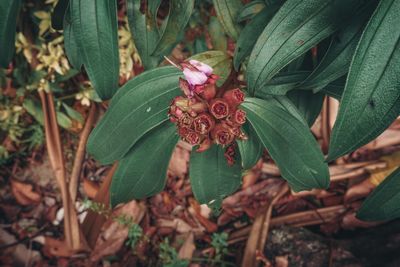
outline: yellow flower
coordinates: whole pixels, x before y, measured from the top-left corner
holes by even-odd
[[[59,0],[46,0],[45,3],[46,4],[53,5],[51,6],[55,7]]]
[[[81,105],[86,106],[90,106],[91,102],[91,100],[97,102],[101,102],[101,100],[91,84],[90,81],[85,81],[80,85],[82,85],[81,89],[83,90],[77,94],[76,94],[75,98],[81,102]]]
[[[133,67],[134,63],[141,64],[139,54],[138,56],[137,50],[135,46],[130,32],[127,28],[126,25],[122,25],[118,30],[119,42],[119,46],[120,68],[120,76],[128,79],[132,77],[133,71]]]
[[[32,53],[32,49],[36,47],[35,46],[29,43],[25,37],[22,32],[18,32],[16,38],[16,42],[15,44],[17,53],[21,53],[22,52],[28,62],[28,63],[32,63],[32,57],[33,57]]]
[[[42,48],[38,54],[37,57],[40,63],[37,67],[37,70],[39,70],[47,68],[47,72],[55,71],[61,75],[65,75],[70,68],[69,62],[65,56],[64,51],[62,44],[63,40],[63,35],[46,44],[42,44]]]
[[[51,29],[51,14],[47,12],[43,11],[36,11],[38,12],[34,12],[34,15],[41,20],[39,24],[39,36],[44,36],[42,35],[50,29]]]

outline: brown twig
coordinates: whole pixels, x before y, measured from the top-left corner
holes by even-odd
[[[321,127],[322,145],[322,149],[324,153],[327,153],[330,139],[330,130],[331,132],[330,123],[330,104],[329,97],[326,97],[324,100],[323,106],[321,114]]]
[[[53,98],[53,94],[42,91],[39,91],[41,101],[44,115],[46,142],[50,162],[60,188],[64,211],[64,231],[66,242],[72,250],[78,250],[80,247],[80,237],[79,226],[76,212],[74,206],[74,204],[71,200],[68,188],[68,185],[66,177],[65,164],[62,148],[60,134],[57,121]]]
[[[306,226],[317,225],[329,222],[340,219],[348,210],[344,205],[338,205],[329,207],[295,213],[287,215],[271,218],[270,223],[270,227],[282,225],[290,225],[294,227],[301,227]],[[231,234],[228,243],[231,244],[245,240],[251,231],[253,226],[247,226]]]
[[[92,103],[85,125],[81,133],[80,138],[73,165],[73,167],[70,178],[69,190],[70,192],[72,202],[74,203],[76,199],[77,195],[79,181],[79,177],[81,172],[83,160],[84,160],[86,144],[90,133],[92,128],[95,121],[96,109],[96,104]]]
[[[256,251],[263,251],[267,237],[268,231],[270,224],[272,209],[277,200],[289,191],[289,187],[285,183],[280,191],[276,194],[268,205],[262,209],[256,218],[251,228],[250,233],[246,246],[242,263],[242,267],[253,266],[257,266]]]
[[[89,211],[82,225],[82,230],[90,247],[94,247],[102,226],[105,222],[106,218],[100,214],[96,213],[92,211]],[[112,178],[117,167],[117,161],[109,171],[100,188],[94,199],[94,202],[103,203],[107,209],[109,206],[109,200],[110,198],[109,193],[109,189],[111,184]]]

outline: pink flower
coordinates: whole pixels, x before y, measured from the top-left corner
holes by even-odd
[[[207,82],[208,78],[207,75],[202,72],[195,70],[194,70],[187,68],[183,68],[183,73],[186,79],[190,85],[192,87],[196,85],[202,85]]]
[[[195,67],[200,71],[206,75],[209,76],[212,74],[213,70],[214,69],[210,66],[206,64],[196,60],[191,59],[193,60],[189,60],[189,63]]]

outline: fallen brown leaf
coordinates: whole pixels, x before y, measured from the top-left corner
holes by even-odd
[[[45,241],[43,249],[43,252],[46,256],[51,257],[69,257],[75,253],[71,250],[70,250],[68,245],[65,240],[60,240],[50,237],[45,237]]]
[[[99,190],[100,186],[96,183],[87,179],[84,179],[83,182],[83,189],[88,198],[93,199],[97,194]]]
[[[183,244],[179,250],[178,257],[180,259],[191,259],[196,248],[194,242],[194,235],[191,231],[187,236],[184,243]]]
[[[129,229],[127,225],[123,225],[119,222],[114,219],[118,216],[124,216],[128,219],[130,217],[134,223],[139,223],[142,219],[144,215],[145,211],[145,206],[143,203],[133,200],[116,209],[111,217],[106,222],[102,227],[102,231],[97,239],[95,246],[91,254],[90,260],[94,262],[99,260],[105,256],[112,255],[116,253],[123,245],[126,238],[127,238]]]
[[[11,180],[11,190],[14,196],[19,204],[25,206],[40,203],[41,199],[41,195],[33,190],[33,186],[30,184],[20,182],[15,180]]]
[[[177,146],[174,151],[171,157],[170,163],[168,169],[168,174],[173,177],[176,177],[183,178],[186,176],[188,168],[188,164],[190,155],[189,151],[185,149],[178,146]]]
[[[286,255],[284,256],[276,256],[275,259],[275,263],[276,263],[275,267],[288,267],[289,265],[288,256]]]
[[[368,228],[376,226],[383,223],[384,222],[370,222],[362,221],[356,218],[356,213],[354,212],[350,212],[344,216],[341,223],[341,227],[344,229],[366,228]]]

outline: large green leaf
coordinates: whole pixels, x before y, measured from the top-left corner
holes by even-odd
[[[232,67],[232,60],[230,56],[225,52],[221,51],[208,51],[193,56],[189,59],[194,59],[202,62],[206,64],[207,64],[213,68],[213,73],[221,77],[220,78],[217,82],[218,87],[219,85],[220,87],[223,83],[228,77],[231,71]]]
[[[259,88],[268,81],[285,66],[311,48],[345,24],[358,8],[364,4],[364,0],[288,0],[283,5],[264,30],[258,39],[250,56],[247,74],[247,79],[251,96]]]
[[[64,16],[65,15],[69,5],[69,0],[59,0],[54,9],[51,18],[51,24],[53,29],[58,30],[63,30],[63,26]]]
[[[192,190],[195,197],[201,204],[207,204],[217,208],[219,208],[222,202],[223,198],[235,191],[241,185],[241,177],[240,156],[238,150],[236,160],[234,166],[229,166],[224,156],[224,149],[220,146],[214,145],[206,151],[199,153],[194,148],[191,154],[190,161],[190,167],[189,171]]]
[[[132,148],[123,159],[119,161],[117,169],[113,177],[110,191],[111,205],[114,206],[120,203],[127,202],[133,199],[142,199],[154,195],[159,192],[164,188],[166,180],[168,166],[173,150],[179,139],[177,134],[175,125],[167,121],[153,130],[145,136],[136,144]]]
[[[246,170],[252,168],[257,162],[261,157],[263,152],[263,147],[261,143],[256,134],[249,123],[246,123],[246,124],[242,126],[242,131],[246,134],[247,138],[246,140],[237,140],[237,142],[241,157],[242,161],[242,168]]]
[[[340,101],[343,93],[346,81],[346,76],[344,76],[330,83],[321,90],[321,91],[327,95],[336,99]]]
[[[63,26],[64,32],[63,31],[64,37],[64,47],[68,58],[71,64],[75,69],[80,70],[83,64],[83,60],[79,49],[77,40],[75,39],[73,23],[71,16],[70,6],[68,4],[67,9],[64,18],[64,22]]]
[[[240,26],[236,23],[237,17],[243,5],[241,0],[213,0],[214,7],[216,11],[218,19],[221,23],[227,34],[235,40],[238,38],[240,31]]]
[[[86,71],[97,93],[103,100],[111,98],[118,88],[119,74],[118,26],[117,19],[117,11],[116,0],[70,0],[70,7],[73,30],[73,33],[79,49],[79,53],[82,58]]]
[[[324,102],[325,94],[321,92],[317,93],[313,93],[312,91],[295,90],[288,93],[288,97],[294,104],[297,108],[300,114],[304,117],[307,123],[310,128],[314,123],[321,111]]]
[[[183,32],[189,20],[193,10],[194,6],[194,0],[175,0],[170,2],[169,14],[164,24],[160,39],[157,44],[154,51],[153,50],[153,55],[168,55],[176,44],[178,35]]]
[[[10,62],[14,54],[15,46],[15,42],[16,24],[19,11],[21,3],[21,0],[2,0],[0,3],[0,67],[6,68]]]
[[[400,28],[392,25],[400,25],[400,18],[399,14],[400,6],[400,0],[383,0],[379,5],[365,29],[352,61],[345,88],[341,100],[338,116],[332,132],[328,160],[332,160],[366,144],[383,132],[400,113]]]
[[[242,7],[237,17],[236,21],[238,22],[242,22],[244,21],[252,18],[262,10],[266,7],[266,5],[265,1],[261,0],[255,0],[248,3]]]
[[[126,0],[126,4],[128,20],[130,29],[132,33],[135,44],[141,58],[143,66],[146,70],[151,69],[157,66],[161,62],[162,57],[158,56],[153,56],[151,55],[155,48],[159,39],[159,34],[157,26],[156,15],[150,13],[155,11],[151,11],[149,7],[145,10],[143,15],[140,9],[141,7],[141,0]],[[149,1],[151,2],[159,4],[159,1]],[[159,6],[155,5],[157,7]]]
[[[373,192],[364,202],[360,210],[358,211],[357,216],[359,219],[369,221],[378,221],[395,219],[400,217],[400,168],[398,168],[385,179]]]
[[[221,24],[217,18],[215,16],[211,16],[210,19],[208,29],[213,47],[213,49],[221,51],[226,51],[227,49],[227,36],[226,36]]]
[[[87,145],[87,150],[91,154],[98,160],[104,164],[112,163],[113,161],[121,159],[140,138],[163,122],[168,120],[168,108],[173,98],[181,93],[178,84],[178,79],[181,73],[179,70],[173,67],[161,67],[145,72],[131,80],[121,88],[113,98],[105,115],[90,135]]]
[[[263,9],[256,15],[254,17],[243,29],[240,34],[237,41],[234,56],[234,66],[237,71],[241,62],[249,55],[250,55],[251,51],[255,44],[260,34],[279,8],[284,1],[277,1],[277,2]],[[257,2],[252,2],[248,4],[256,3]]]
[[[258,97],[264,98],[268,96],[281,95],[285,95],[289,91],[295,88],[310,75],[310,71],[294,71],[290,72],[284,72],[278,74],[268,82],[261,87],[255,92],[255,96]]]
[[[242,105],[247,114],[247,117],[264,146],[281,171],[282,177],[286,179],[294,191],[309,190],[313,188],[327,188],[329,185],[329,175],[328,168],[318,144],[306,125],[288,112],[280,107],[280,105],[273,101],[268,101],[255,98],[247,98]]]
[[[298,119],[300,121],[305,125],[309,125],[305,115],[300,113],[299,109],[298,108],[293,101],[286,96],[276,96],[272,98],[263,99],[265,100],[269,103],[273,103],[273,105],[276,105],[280,107],[288,112],[294,117]]]
[[[300,85],[301,89],[311,89],[315,92],[319,91],[328,84],[339,78],[347,73],[355,50],[360,38],[365,25],[368,19],[376,7],[378,2],[377,0],[371,0],[361,9],[357,13],[347,26],[334,35],[329,49],[320,63],[310,76]]]

